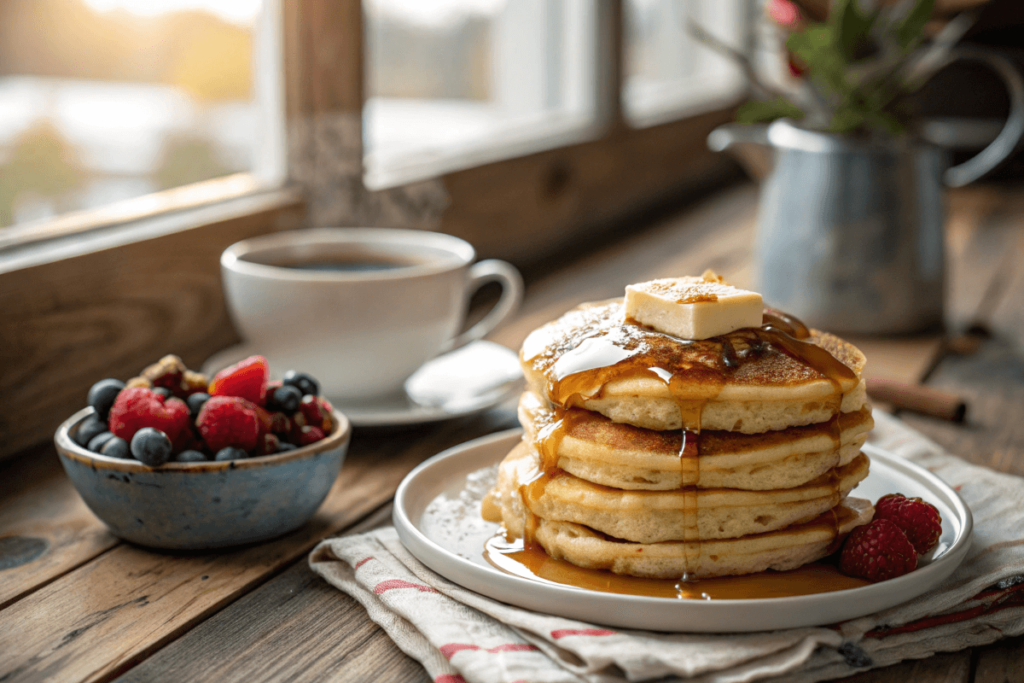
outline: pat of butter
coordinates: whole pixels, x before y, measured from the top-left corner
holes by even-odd
[[[763,301],[760,294],[736,288],[728,284],[709,269],[700,277],[686,277],[655,280],[626,287],[625,304],[626,319],[664,333],[685,339],[700,340],[725,334],[741,328],[757,327],[762,324]]]

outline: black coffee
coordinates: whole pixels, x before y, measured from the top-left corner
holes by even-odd
[[[307,260],[283,263],[277,264],[283,267],[304,270],[326,272],[371,272],[392,270],[414,266],[416,262],[409,260],[388,259],[377,257],[361,257],[363,258],[342,259]]]

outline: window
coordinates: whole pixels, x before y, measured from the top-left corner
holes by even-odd
[[[260,0],[0,0],[0,227],[45,220],[63,212],[96,207],[204,180],[253,171],[269,176],[266,127],[274,123],[265,110],[265,86],[253,78],[253,58],[262,9]]]
[[[0,377],[0,457],[48,440],[61,419],[79,408],[90,384],[174,350],[193,366],[237,340],[221,292],[218,256],[236,240],[309,225],[411,226],[439,230],[470,240],[479,254],[531,267],[560,250],[593,241],[639,211],[734,176],[734,167],[704,144],[709,131],[733,118],[733,80],[704,58],[678,23],[658,27],[664,0],[0,0],[0,212]],[[739,0],[693,0],[708,30],[739,45]],[[693,62],[677,62],[670,51],[685,47]]]
[[[739,69],[726,58],[696,40],[688,29],[688,21],[695,21],[724,42],[740,50],[744,49],[744,29],[747,8],[755,6],[745,0],[626,0],[626,18],[625,82],[623,88],[624,113],[631,124],[641,126],[654,124],[713,109],[733,101],[744,91],[744,81]]]
[[[594,86],[596,55],[595,25],[596,5],[591,0],[368,0],[364,1],[367,45],[366,66],[367,99],[364,116],[367,180],[370,185],[393,184],[396,170],[410,175],[428,175],[553,146],[584,137],[595,120]]]

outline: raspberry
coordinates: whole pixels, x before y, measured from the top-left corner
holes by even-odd
[[[903,531],[916,550],[918,554],[925,554],[936,546],[942,531],[941,516],[935,507],[919,498],[907,498],[901,494],[889,494],[879,499],[875,506],[875,519],[886,519],[892,522]]]
[[[269,375],[269,365],[264,357],[256,355],[246,359],[217,373],[209,385],[207,393],[213,396],[231,396],[243,398],[257,405],[264,405]]]
[[[216,453],[227,447],[234,447],[249,451],[256,447],[260,434],[260,423],[253,405],[244,399],[231,396],[213,396],[206,402],[201,410],[196,422],[200,434],[211,452]]]
[[[278,452],[280,445],[280,440],[276,435],[268,433],[263,435],[259,440],[257,447],[257,455],[268,455]]]
[[[321,440],[324,438],[324,432],[318,427],[305,426],[299,430],[297,440],[299,446],[306,446]]]
[[[866,525],[859,526],[850,533],[843,548],[840,559],[840,568],[843,573],[877,582],[901,576],[915,569],[917,565],[917,553],[905,534],[891,521],[884,519],[876,519]]]
[[[288,416],[280,412],[272,413],[272,421],[271,432],[280,436],[289,434],[292,430],[292,421]]]
[[[176,443],[189,433],[189,411],[184,402],[174,399],[169,400],[147,388],[137,387],[128,387],[120,391],[110,411],[108,426],[111,432],[129,443],[136,432],[145,427],[151,427],[165,433],[171,441]]]
[[[299,410],[305,416],[307,425],[321,427],[326,413],[315,395],[307,395],[303,396],[299,404]]]

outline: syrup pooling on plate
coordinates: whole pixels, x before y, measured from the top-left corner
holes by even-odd
[[[698,512],[696,490],[699,477],[701,416],[706,403],[717,398],[725,384],[748,364],[772,354],[787,356],[812,372],[806,373],[807,380],[825,378],[834,389],[826,400],[833,414],[838,414],[843,395],[842,380],[857,382],[855,373],[823,348],[809,342],[810,330],[798,319],[770,308],[764,311],[762,327],[741,329],[719,337],[696,341],[679,339],[625,320],[621,302],[616,301],[574,310],[563,318],[561,324],[541,335],[533,335],[524,342],[522,358],[546,379],[546,395],[555,407],[555,418],[538,430],[537,442],[543,469],[519,489],[527,508],[526,541],[531,548],[538,520],[528,508],[541,497],[548,482],[559,474],[557,450],[567,431],[566,410],[584,405],[587,399],[600,398],[605,386],[618,380],[645,378],[661,381],[678,407],[683,431],[679,456],[681,479],[680,488],[684,493],[684,535],[687,550],[683,583],[699,558]],[[834,504],[840,501],[839,478],[830,473]],[[836,452],[840,446],[840,431],[836,420],[830,431]],[[833,519],[833,536],[838,537],[838,521]]]
[[[710,600],[760,599],[818,594],[866,586],[871,582],[841,574],[835,566],[822,562],[811,563],[794,570],[782,572],[767,571],[741,576],[733,576],[686,581],[643,578],[613,573],[607,570],[580,567],[551,557],[538,546],[525,543],[523,539],[511,539],[500,531],[485,543],[483,553],[487,563],[504,573],[538,581],[609,593],[671,599]],[[841,505],[834,513],[844,521],[846,516],[855,514]],[[830,525],[825,514],[805,526]]]

